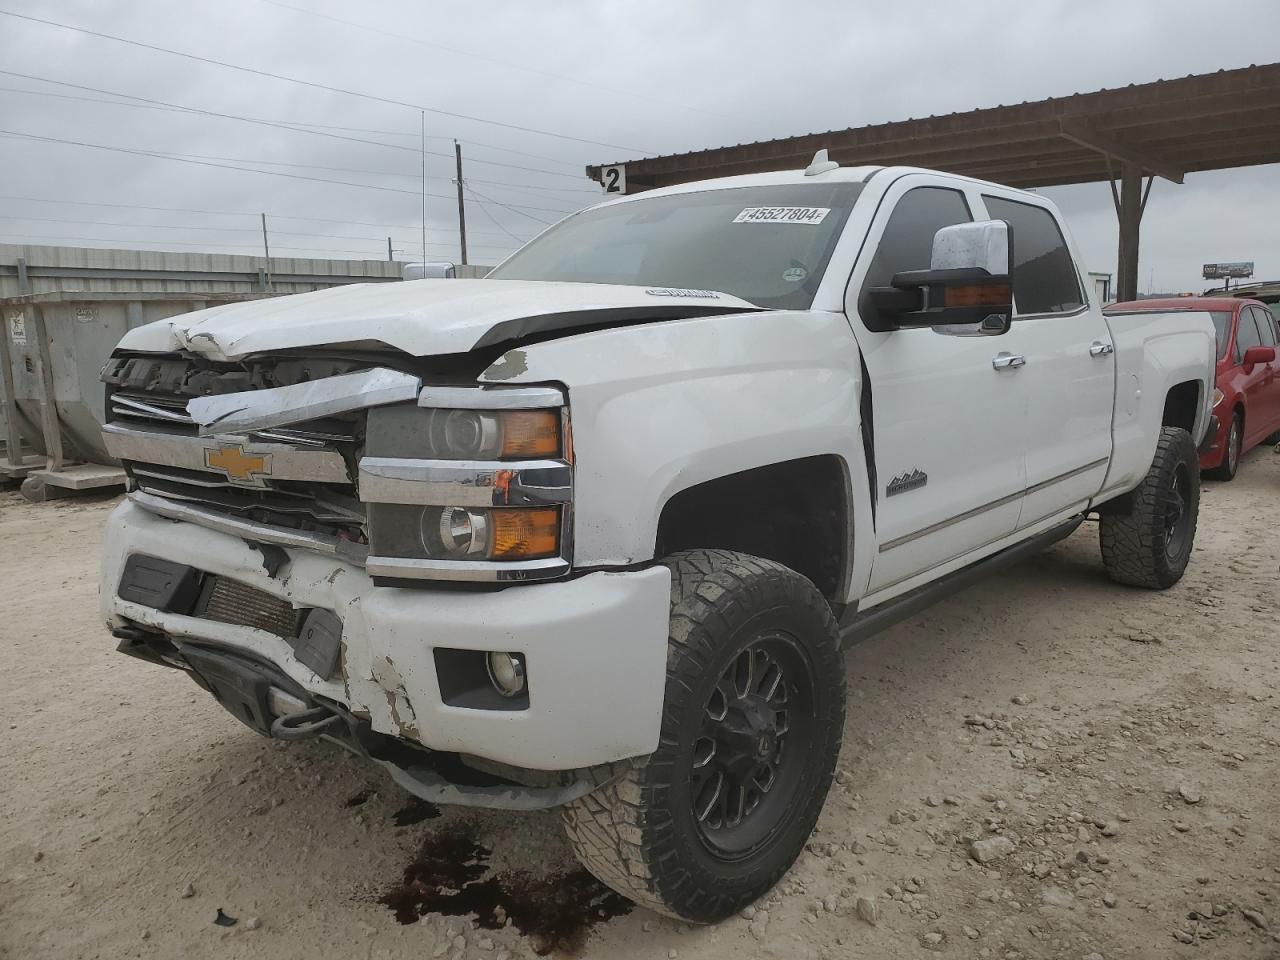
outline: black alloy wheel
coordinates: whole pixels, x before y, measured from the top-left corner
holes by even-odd
[[[756,637],[732,659],[713,688],[691,757],[690,783],[691,803],[700,835],[711,851],[727,859],[748,856],[770,838],[772,832],[783,818],[779,814],[792,803],[807,762],[814,719],[812,664],[792,637],[778,632]]]

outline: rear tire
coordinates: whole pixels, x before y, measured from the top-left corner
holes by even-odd
[[[1120,583],[1154,589],[1166,589],[1180,580],[1189,561],[1197,523],[1200,486],[1197,450],[1190,434],[1182,428],[1164,427],[1161,431],[1154,459],[1141,485],[1127,496],[1126,510],[1103,513],[1100,525],[1100,544],[1105,568],[1111,579]]]
[[[810,581],[778,563],[724,550],[693,550],[675,554],[663,561],[672,571],[667,680],[658,748],[613,783],[566,806],[563,825],[576,854],[586,868],[612,889],[658,912],[692,922],[709,923],[724,919],[766,893],[794,862],[812,832],[827,795],[841,743],[845,709],[845,674],[837,627],[827,603]]]
[[[1238,410],[1233,413],[1232,421],[1228,433],[1222,463],[1215,468],[1205,472],[1212,479],[1225,482],[1233,480],[1237,472],[1242,452],[1243,434],[1242,415]]]

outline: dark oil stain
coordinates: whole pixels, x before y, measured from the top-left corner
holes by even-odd
[[[345,802],[345,806],[349,808],[358,806],[364,804],[369,798],[371,794],[370,790],[366,788],[361,790],[348,798]]]
[[[592,926],[630,912],[634,904],[580,869],[539,877],[522,870],[490,874],[488,862],[491,851],[477,840],[474,825],[464,822],[447,826],[426,839],[415,861],[406,868],[403,880],[379,900],[392,909],[398,921],[408,925],[427,913],[455,916],[473,916],[477,927],[492,930],[500,929],[508,922],[528,938],[535,954],[579,956],[584,949]]]
[[[404,807],[394,813],[392,819],[397,826],[408,826],[419,823],[425,820],[438,818],[441,814],[439,807],[434,804],[415,797],[411,799]]]

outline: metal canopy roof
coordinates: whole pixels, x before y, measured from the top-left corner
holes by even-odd
[[[628,192],[713,177],[801,168],[823,147],[842,165],[907,165],[935,168],[1019,187],[1044,186],[1109,180],[1118,177],[1122,162],[1180,183],[1187,172],[1280,162],[1280,62],[1012,105],[624,162]],[[599,182],[603,165],[587,167],[587,176]]]

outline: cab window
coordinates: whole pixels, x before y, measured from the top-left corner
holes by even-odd
[[[939,187],[917,187],[906,192],[898,201],[886,225],[863,283],[859,300],[859,313],[872,329],[878,329],[878,316],[867,293],[870,288],[889,286],[893,276],[899,272],[929,269],[931,263],[934,235],[944,227],[971,221],[972,217],[963,193],[954,189]]]
[[[1031,204],[985,195],[983,199],[992,218],[1005,220],[1011,225],[1013,237],[1013,283],[1016,314],[1027,315],[1076,311],[1085,305],[1073,259],[1057,222],[1048,210]]]

